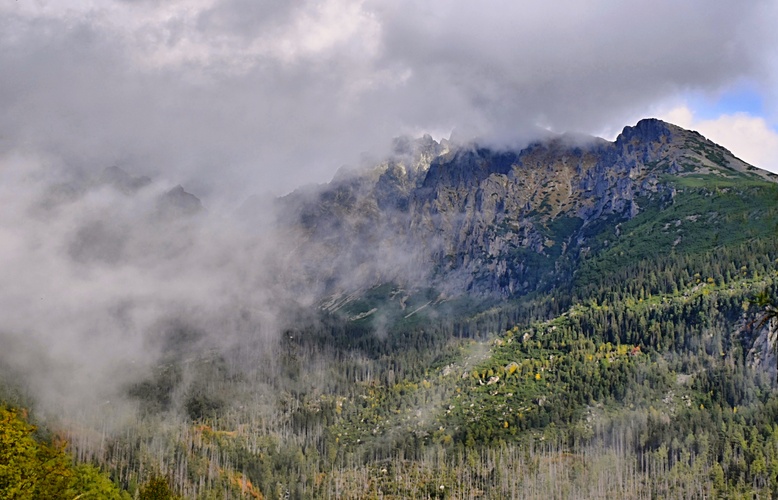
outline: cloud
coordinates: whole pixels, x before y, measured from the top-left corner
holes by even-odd
[[[686,106],[681,106],[672,109],[663,114],[662,118],[667,121],[689,129],[695,130],[713,141],[726,147],[736,156],[753,165],[773,172],[778,173],[778,131],[770,127],[765,118],[752,116],[746,113],[725,114],[713,119],[696,119],[694,112]]]
[[[685,90],[715,92],[745,78],[771,93],[776,86],[773,20],[776,2],[731,3],[696,0],[688,2],[600,0],[583,4],[569,0],[554,3],[493,1],[487,5],[443,0],[380,2],[373,0],[270,1],[222,0],[114,1],[7,2],[0,7],[0,66],[4,67],[0,96],[5,108],[0,127],[0,150],[54,154],[73,167],[91,171],[113,164],[183,183],[214,209],[231,209],[249,194],[266,191],[281,193],[306,182],[326,182],[343,163],[356,163],[364,151],[382,152],[392,138],[405,132],[465,130],[483,136],[507,140],[524,139],[538,125],[561,131],[597,132],[609,128],[617,129]],[[766,96],[765,102],[774,109],[775,97]]]
[[[222,218],[210,213],[170,209],[178,199],[164,184],[137,182],[117,186],[104,177],[79,177],[66,170],[54,179],[45,159],[15,155],[0,157],[0,194],[5,202],[0,221],[0,281],[8,285],[0,288],[0,327],[0,391],[9,379],[30,393],[45,412],[87,413],[107,400],[122,401],[128,385],[146,377],[152,365],[163,359],[178,328],[201,332],[197,348],[228,354],[239,346],[242,350],[263,353],[272,348],[285,319],[284,309],[295,303],[305,304],[305,295],[293,290],[297,270],[291,261],[295,250],[254,217],[254,233],[242,232]]]

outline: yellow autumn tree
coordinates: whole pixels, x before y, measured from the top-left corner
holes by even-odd
[[[36,434],[37,428],[29,423],[25,411],[0,406],[0,498],[11,500],[45,499],[60,500],[78,498],[82,500],[104,499],[111,500],[129,500],[129,494],[121,491],[103,474],[91,465],[74,466],[71,456],[65,452],[63,443],[55,444],[39,438]]]

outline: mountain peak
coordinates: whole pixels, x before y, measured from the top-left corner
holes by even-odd
[[[634,140],[638,140],[642,142],[656,142],[660,140],[663,135],[669,139],[676,133],[684,130],[679,127],[668,123],[656,118],[647,118],[641,120],[634,126],[626,126],[616,140],[617,143],[624,142],[630,142]]]
[[[185,215],[193,215],[202,211],[203,207],[200,199],[185,190],[181,185],[178,185],[167,192],[159,199],[159,208],[162,213],[168,215],[180,216]]]

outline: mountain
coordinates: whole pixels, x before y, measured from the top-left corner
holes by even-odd
[[[437,495],[383,478],[385,460],[423,485],[447,474],[459,477],[443,486],[459,488],[460,494],[498,498],[515,495],[640,498],[657,494],[673,497],[778,493],[778,455],[770,451],[776,443],[775,340],[770,325],[761,321],[755,298],[760,291],[775,298],[778,255],[778,177],[746,163],[699,134],[652,118],[625,128],[615,141],[566,135],[544,139],[518,151],[436,142],[429,137],[399,143],[394,156],[376,167],[342,173],[328,185],[293,193],[278,202],[282,225],[296,232],[313,283],[321,283],[323,314],[343,323],[339,329],[301,336],[301,345],[337,346],[375,360],[374,380],[368,374],[358,401],[343,404],[343,416],[331,429],[344,455],[361,464],[353,477],[341,469],[337,476],[356,488],[362,473],[378,491],[403,491],[401,495]],[[600,465],[614,472],[623,488],[603,489]],[[482,487],[462,488],[462,482],[478,469]],[[555,462],[584,471],[582,475],[553,473]],[[473,449],[469,464],[450,455]],[[448,459],[431,459],[429,453],[449,453]],[[567,486],[543,489],[543,481]],[[397,456],[413,456],[409,464]]]
[[[125,295],[99,326],[118,318],[156,359],[115,360],[129,371],[118,394],[53,423],[79,461],[101,465],[118,485],[137,497],[155,485],[188,498],[689,498],[778,497],[778,393],[775,324],[766,320],[778,297],[778,179],[692,131],[649,118],[623,130],[615,141],[572,135],[547,136],[518,150],[409,137],[396,140],[392,155],[380,164],[339,171],[331,183],[300,189],[270,204],[247,203],[238,214],[248,228],[253,210],[274,210],[277,235],[264,226],[243,240],[233,226],[214,233],[200,202],[180,186],[164,193],[114,168],[85,187],[59,189],[49,195],[46,218],[80,199],[101,201],[97,211],[87,204],[88,223],[62,230],[79,277],[115,269],[160,270],[159,287],[175,284],[173,300],[144,287],[141,300]],[[117,191],[128,209],[120,213],[89,189]],[[22,390],[0,378],[0,397],[19,402]],[[140,305],[147,323],[132,323],[132,310]],[[18,362],[0,373],[24,373]]]
[[[563,135],[546,139],[519,150],[496,150],[471,144],[459,146],[436,142],[431,138],[398,141],[394,156],[377,167],[342,174],[320,189],[295,192],[279,201],[282,225],[298,228],[302,246],[308,249],[306,260],[318,262],[316,280],[328,284],[330,291],[393,282],[406,286],[423,281],[447,294],[510,298],[571,283],[582,264],[625,240],[624,227],[637,228],[657,217],[684,225],[677,229],[663,228],[659,233],[640,236],[655,238],[661,252],[681,250],[700,251],[714,243],[688,239],[697,230],[727,238],[738,232],[738,223],[726,215],[727,207],[699,214],[689,205],[711,196],[723,197],[749,189],[770,189],[778,177],[741,161],[724,148],[694,132],[654,119],[647,119],[627,128],[612,143],[598,138]]]

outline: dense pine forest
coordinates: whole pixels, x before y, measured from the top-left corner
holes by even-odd
[[[0,488],[5,498],[588,498],[766,498],[778,496],[778,390],[774,321],[769,317],[778,296],[778,184],[739,172],[728,177],[692,171],[659,179],[669,189],[634,200],[640,210],[629,217],[604,216],[584,225],[563,214],[542,218],[547,250],[535,253],[520,272],[528,287],[510,296],[441,293],[434,281],[415,288],[399,282],[374,283],[345,298],[334,296],[312,309],[290,311],[296,322],[284,325],[273,344],[246,341],[226,349],[191,348],[200,333],[185,323],[172,327],[161,358],[145,376],[123,387],[124,400],[59,414],[40,408],[22,380],[3,378],[0,438]],[[573,233],[568,241],[575,254],[552,244]]]

